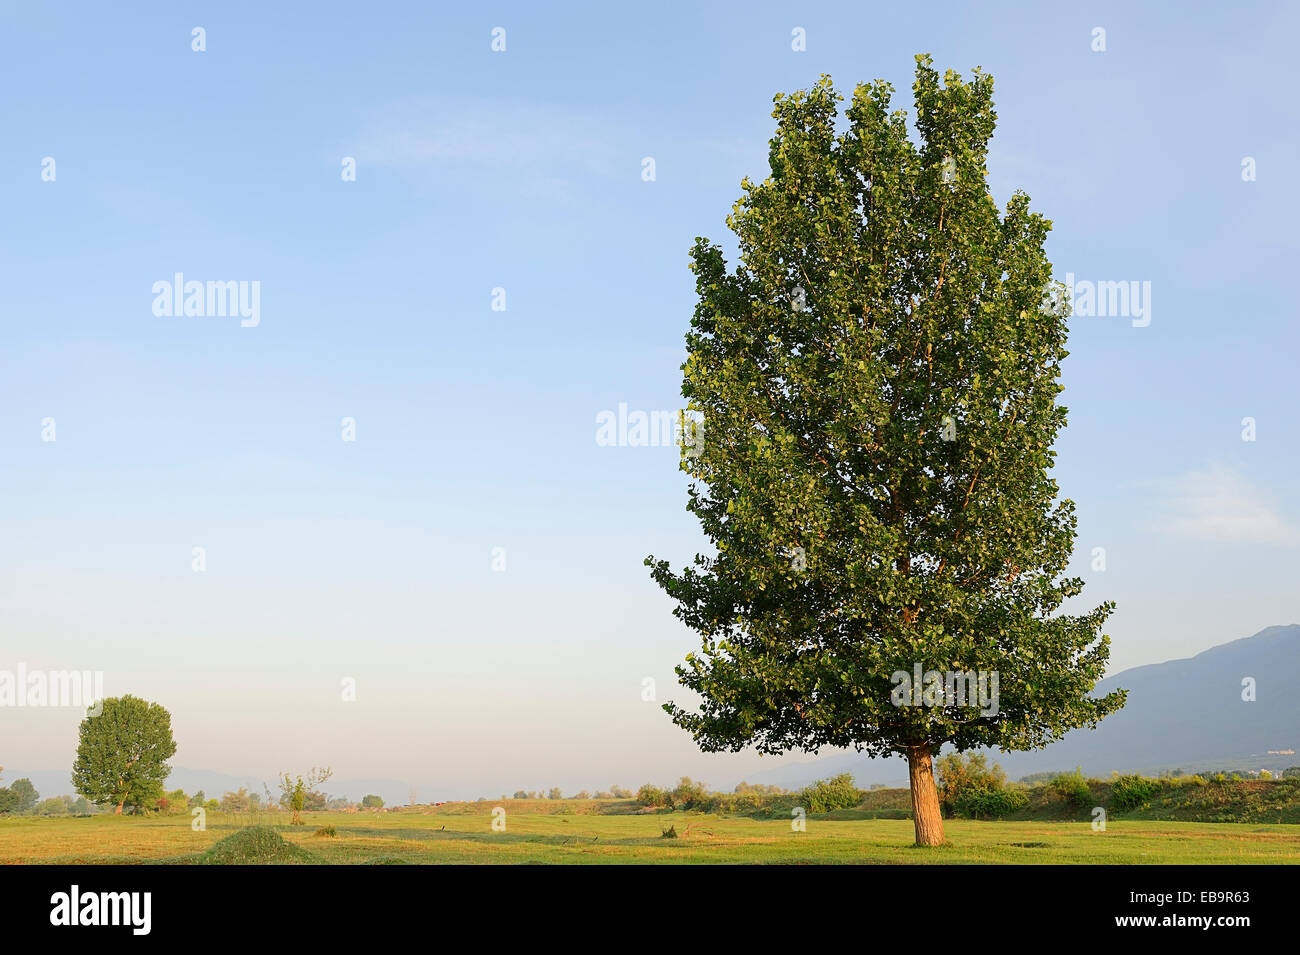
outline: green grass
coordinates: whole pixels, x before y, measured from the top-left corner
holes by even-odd
[[[198,861],[202,864],[213,865],[246,865],[313,864],[317,861],[316,857],[296,844],[287,841],[273,828],[265,826],[250,826],[226,836],[215,843],[202,854]]]
[[[692,813],[638,813],[630,802],[563,801],[462,803],[389,812],[304,813],[305,826],[289,826],[286,814],[229,815],[210,812],[206,832],[192,832],[189,815],[129,817],[106,815],[75,818],[6,817],[0,820],[0,863],[321,864],[529,863],[604,864],[788,863],[953,864],[992,863],[1066,864],[1089,863],[1295,863],[1300,861],[1300,827],[1283,824],[1248,825],[1111,818],[1104,833],[1093,832],[1089,822],[1043,819],[991,821],[945,820],[948,846],[930,849],[914,848],[911,821],[880,816],[902,811],[895,791],[877,791],[860,808],[807,818],[807,832],[792,832],[789,820]],[[491,809],[499,804],[506,808],[506,832],[491,831]],[[336,837],[317,836],[318,828],[335,828]],[[676,827],[678,839],[661,838],[668,826]]]

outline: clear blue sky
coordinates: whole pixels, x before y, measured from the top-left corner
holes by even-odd
[[[641,693],[645,676],[672,698],[672,666],[697,645],[640,565],[649,552],[681,563],[702,546],[671,447],[597,447],[594,420],[603,409],[675,410],[693,293],[686,252],[697,234],[731,245],[723,223],[744,175],[764,176],[772,96],[831,74],[842,89],[883,76],[909,107],[914,53],[930,51],[937,67],[992,72],[999,118],[989,180],[1000,201],[1021,187],[1056,225],[1048,247],[1059,278],[1151,282],[1151,325],[1094,316],[1073,319],[1058,480],[1079,507],[1078,569],[1089,578],[1088,602],[1115,599],[1113,669],[1182,656],[1297,618],[1296,313],[1292,281],[1297,205],[1296,8],[1286,4],[853,4],[502,5],[457,12],[445,4],[41,4],[0,7],[0,666],[103,669],[107,692],[143,694],[172,710],[180,765],[255,775],[330,763],[340,776],[382,776],[478,791],[669,780],[683,773],[726,784],[760,766],[757,756],[705,757]],[[260,281],[261,324],[216,317],[155,317],[151,286],[182,271],[188,279]],[[0,710],[3,765],[38,770],[71,765],[78,712]],[[357,703],[340,702],[341,678],[357,679]],[[207,572],[190,570],[194,546],[207,548]],[[1106,572],[1089,569],[1094,546],[1107,548]],[[357,441],[340,440],[342,417],[356,418]],[[340,179],[344,156],[357,158],[357,181]],[[1257,441],[1240,440],[1245,416],[1257,419]],[[506,52],[490,50],[495,26],[506,28]],[[191,50],[193,27],[206,29],[206,52]],[[1256,160],[1257,181],[1242,182],[1243,157]],[[506,571],[492,571],[492,548],[505,547]],[[1106,52],[1092,51],[1094,26],[1106,29]],[[40,440],[45,417],[55,418],[57,441]],[[491,310],[493,288],[506,289],[506,311]],[[795,27],[806,30],[807,51],[790,49]]]

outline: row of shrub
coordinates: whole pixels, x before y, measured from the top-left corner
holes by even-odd
[[[639,806],[649,808],[749,815],[788,815],[792,808],[801,807],[809,814],[822,814],[855,807],[863,801],[864,793],[856,785],[851,774],[845,773],[816,782],[793,794],[774,786],[763,786],[741,783],[733,793],[710,792],[705,784],[684,776],[673,789],[661,788],[648,783],[640,787],[634,798]]]
[[[518,790],[514,792],[513,796],[501,795],[503,801],[509,798],[519,800],[609,800],[634,798],[634,793],[618,785],[614,785],[608,790],[601,790],[594,793],[584,789],[565,797],[561,787],[554,787],[547,791],[532,791]],[[488,801],[485,796],[476,801]]]
[[[1124,775],[1113,781],[1111,787],[1111,807],[1119,811],[1129,811],[1141,807],[1159,791],[1160,785],[1157,781],[1134,775]]]
[[[1067,773],[1045,773],[1026,778],[1020,784],[1008,783],[1004,771],[995,763],[990,765],[984,753],[952,753],[935,761],[941,805],[944,815],[978,819],[1000,818],[1024,810],[1030,805],[1031,793],[1046,791],[1050,798],[1073,812],[1079,812],[1104,803],[1113,812],[1127,812],[1148,807],[1159,796],[1167,804],[1172,793],[1181,789],[1244,781],[1239,774],[1217,773],[1208,778],[1197,775],[1173,775],[1156,779],[1133,774],[1117,775],[1107,783],[1086,778],[1080,769]],[[1283,786],[1300,782],[1300,774],[1286,770],[1279,778],[1262,775],[1263,780],[1274,778]]]
[[[240,814],[288,811],[283,799],[277,802],[268,790],[264,795],[241,788],[237,791],[228,791],[220,799],[208,797],[202,789],[191,795],[179,789],[141,800],[136,804],[128,803],[127,810],[136,814],[157,814],[168,815],[191,814],[194,809],[201,808],[208,812],[219,812]],[[310,792],[305,795],[303,808],[308,811],[367,809],[384,808],[384,801],[379,795],[367,794],[359,803],[343,797],[330,798],[321,792]]]
[[[1003,770],[996,763],[989,765],[986,755],[981,753],[953,753],[938,759],[936,768],[942,809],[946,815],[977,819],[1000,818],[1025,809],[1029,804],[1029,788],[1022,784],[1008,784]],[[1076,812],[1097,804],[1097,797],[1080,770],[1052,775],[1036,785],[1045,786],[1055,799]],[[1116,811],[1128,811],[1144,806],[1160,789],[1160,782],[1135,775],[1116,777],[1110,784],[1110,808]]]
[[[1100,804],[1115,812],[1127,812],[1149,806],[1158,796],[1177,789],[1235,781],[1223,773],[1207,779],[1192,774],[1153,779],[1133,774],[1118,776],[1108,782],[1087,779],[1079,768],[1069,773],[1041,774],[1032,786],[1008,782],[1004,770],[982,753],[951,753],[935,761],[941,807],[946,816],[976,819],[997,819],[1029,809],[1032,795],[1035,807],[1055,803],[1072,813],[1080,813]],[[860,806],[866,794],[856,786],[851,775],[847,773],[811,784],[800,791],[789,793],[774,787],[740,785],[734,793],[711,793],[704,784],[684,776],[674,788],[663,788],[647,783],[634,795],[637,805],[647,808],[765,816],[788,816],[793,807],[801,807],[810,814],[822,814]]]
[[[21,801],[13,797],[6,798],[4,792],[0,790],[0,815],[30,815],[45,816],[90,815],[98,810],[83,796],[65,795],[43,799]]]

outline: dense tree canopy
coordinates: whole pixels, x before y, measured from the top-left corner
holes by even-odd
[[[914,88],[917,142],[884,81],[858,86],[837,132],[838,96],[827,77],[810,90],[776,97],[769,175],[761,184],[747,180],[729,219],[741,261],[729,272],[720,246],[699,238],[691,252],[698,299],[688,338],[683,388],[690,413],[704,417],[703,442],[684,450],[682,467],[693,477],[688,506],[717,550],[680,572],[650,557],[653,577],[677,602],[674,614],[703,636],[703,647],[676,670],[682,683],[702,698],[697,711],[670,702],[665,707],[705,750],[858,748],[872,755],[906,754],[911,766],[919,842],[942,841],[930,759],[940,746],[1038,748],[1074,727],[1090,726],[1123,703],[1122,693],[1089,697],[1108,660],[1108,639],[1099,633],[1112,604],[1076,616],[1059,612],[1063,600],[1081,593],[1082,580],[1064,575],[1074,542],[1075,509],[1050,476],[1055,438],[1066,421],[1058,375],[1066,353],[1066,309],[1048,297],[1052,271],[1043,247],[1050,225],[1018,191],[1001,212],[986,185],[986,150],[995,125],[991,78],[977,69],[969,83],[950,70],[942,84],[928,57],[919,57]],[[996,673],[997,706],[899,704],[897,674],[918,670]]]
[[[84,718],[79,728],[79,740],[72,778],[76,791],[101,806],[113,805],[119,815],[126,805],[136,809],[152,808],[163,795],[163,784],[171,771],[167,761],[176,751],[168,711],[160,705],[129,695],[103,700],[101,714]]]

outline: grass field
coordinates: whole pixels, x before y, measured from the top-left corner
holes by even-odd
[[[926,849],[912,848],[913,828],[910,819],[872,818],[869,812],[849,811],[807,819],[807,832],[792,832],[790,820],[766,820],[685,812],[641,814],[574,801],[549,802],[544,809],[508,799],[503,803],[464,803],[391,812],[304,813],[305,826],[289,826],[287,813],[240,815],[208,814],[206,832],[192,832],[189,815],[161,816],[16,817],[0,819],[0,863],[159,864],[354,864],[363,863],[552,864],[867,863],[871,864],[1300,863],[1300,826],[1111,820],[1105,832],[1093,832],[1088,822],[945,820],[948,846]],[[507,831],[492,832],[491,808],[505,806]],[[333,825],[337,836],[316,835],[317,829]],[[671,825],[679,838],[664,838],[661,833]]]

